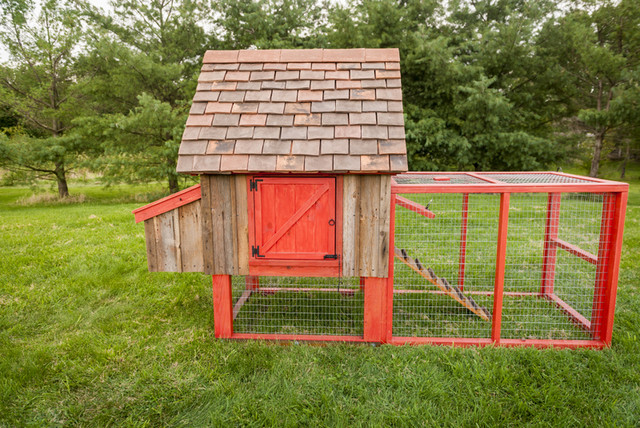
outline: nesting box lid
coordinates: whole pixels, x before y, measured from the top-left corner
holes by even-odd
[[[311,172],[370,173],[394,173],[407,171],[407,162],[400,76],[399,53],[397,49],[310,49],[306,50],[274,50],[206,51],[195,94],[180,147],[177,170],[184,173]]]

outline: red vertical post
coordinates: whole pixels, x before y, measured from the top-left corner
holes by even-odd
[[[392,194],[390,200],[390,222],[389,245],[389,262],[387,283],[386,306],[386,330],[385,332],[386,342],[390,342],[393,335],[393,309],[394,287],[395,237],[395,224],[396,202],[396,194]]]
[[[258,289],[259,287],[259,276],[247,275],[245,278],[246,289],[254,291]]]
[[[509,213],[510,193],[502,193],[500,200],[496,262],[495,280],[494,287],[494,295],[491,336],[492,341],[496,344],[500,343],[503,300],[506,254]]]
[[[627,192],[605,194],[603,204],[600,239],[596,269],[596,279],[593,308],[593,314],[591,322],[592,328],[592,334],[595,339],[600,339],[608,345],[611,343],[618,278],[625,215],[627,200]]]
[[[361,277],[359,278],[360,290],[363,291],[364,291],[365,279],[365,277]]]
[[[212,275],[213,298],[214,320],[214,330],[216,338],[231,338],[233,331],[233,311],[232,304],[231,279],[231,275]]]
[[[543,260],[542,269],[542,277],[541,281],[540,294],[545,295],[553,295],[555,274],[557,250],[554,239],[558,237],[561,197],[561,193],[549,193],[548,197],[547,212],[544,240]]]
[[[458,281],[458,286],[460,290],[464,290],[465,273],[466,263],[466,250],[467,234],[468,214],[469,194],[464,192],[462,203],[461,233],[460,242],[459,264]]]
[[[383,343],[386,338],[386,317],[387,307],[386,303],[387,297],[387,278],[383,278],[365,277],[364,302],[364,333],[363,337],[365,341]]]

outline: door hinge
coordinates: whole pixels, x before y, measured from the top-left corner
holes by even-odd
[[[252,250],[251,253],[252,257],[265,257],[264,255],[260,255],[259,250],[259,246],[252,246]]]
[[[338,258],[337,254],[328,254],[324,256],[324,259],[338,259]]]
[[[250,182],[250,191],[257,191],[258,189],[258,182],[264,181],[261,179],[251,179]]]

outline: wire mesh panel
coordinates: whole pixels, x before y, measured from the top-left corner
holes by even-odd
[[[508,215],[500,337],[504,339],[533,340],[592,340],[599,320],[594,314],[599,295],[604,295],[604,276],[597,273],[606,258],[600,252],[608,250],[612,237],[602,218],[612,217],[613,204],[605,202],[608,196],[598,193],[581,192],[567,193],[541,193],[511,193]],[[482,319],[467,303],[492,311],[494,298],[500,198],[499,193],[450,193],[446,194],[414,193],[398,195],[395,217],[395,245],[393,325],[393,336],[400,337],[491,338],[491,319]],[[454,299],[442,286],[441,280],[460,294],[461,299]]]
[[[401,185],[408,184],[436,184],[440,185],[455,184],[486,184],[487,181],[462,173],[432,174],[427,173],[417,174],[406,173],[396,176],[394,179],[396,183]]]
[[[234,308],[234,333],[320,335],[363,336],[363,311],[364,293],[360,287],[359,278],[260,277],[233,276],[232,289]]]
[[[536,184],[559,183],[583,183],[587,184],[593,182],[588,180],[559,174],[549,173],[531,173],[520,172],[516,173],[481,173],[482,177],[484,177],[497,180],[503,183],[514,184]]]
[[[490,314],[493,304],[492,294],[494,281],[499,201],[499,194],[404,194],[400,196],[427,207],[435,215],[430,218],[400,206],[396,206],[395,229],[395,246],[409,256],[411,262],[407,263],[397,258],[394,267],[393,335],[407,337],[464,337],[485,338],[490,337],[491,323],[470,310],[461,303],[471,301]],[[427,272],[431,271],[439,280],[434,283],[415,269],[418,261]],[[446,283],[450,286],[460,298],[456,299],[446,292]]]
[[[511,195],[508,232],[501,337],[515,339],[590,339],[586,322],[579,322],[576,318],[583,317],[585,321],[590,319],[595,282],[595,266],[560,247],[558,242],[565,242],[583,249],[598,246],[602,204],[592,195],[578,197],[574,194],[556,194],[534,193]]]

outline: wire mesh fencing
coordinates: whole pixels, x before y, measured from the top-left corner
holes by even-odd
[[[472,195],[452,194],[404,194],[400,195],[428,207],[435,217],[429,218],[402,207],[396,207],[395,246],[429,270],[457,293],[456,288],[463,294],[465,302],[469,297],[477,306],[490,312],[493,305],[493,289],[496,253],[486,248],[495,249],[499,206],[499,195],[493,194]],[[393,334],[397,336],[456,337],[490,337],[491,324],[466,308],[463,304],[426,278],[420,275],[406,263],[396,258],[394,269],[394,301]]]
[[[234,276],[232,280],[232,293],[234,308],[234,326],[234,333],[318,335],[363,336],[363,315],[364,293],[360,286],[359,278],[268,277]]]
[[[593,338],[592,315],[598,287],[605,287],[601,280],[597,280],[597,259],[603,243],[611,238],[603,227],[603,209],[607,216],[603,193],[513,193],[510,198],[501,313],[501,338],[532,340],[587,340]],[[401,206],[396,205],[395,244],[399,257],[395,258],[394,275],[393,336],[401,337],[491,338],[491,320],[484,319],[441,287],[414,268],[417,262],[461,294],[463,303],[470,301],[489,312],[493,310],[500,198],[500,193],[413,193],[398,195],[426,207],[432,216],[427,216]]]

